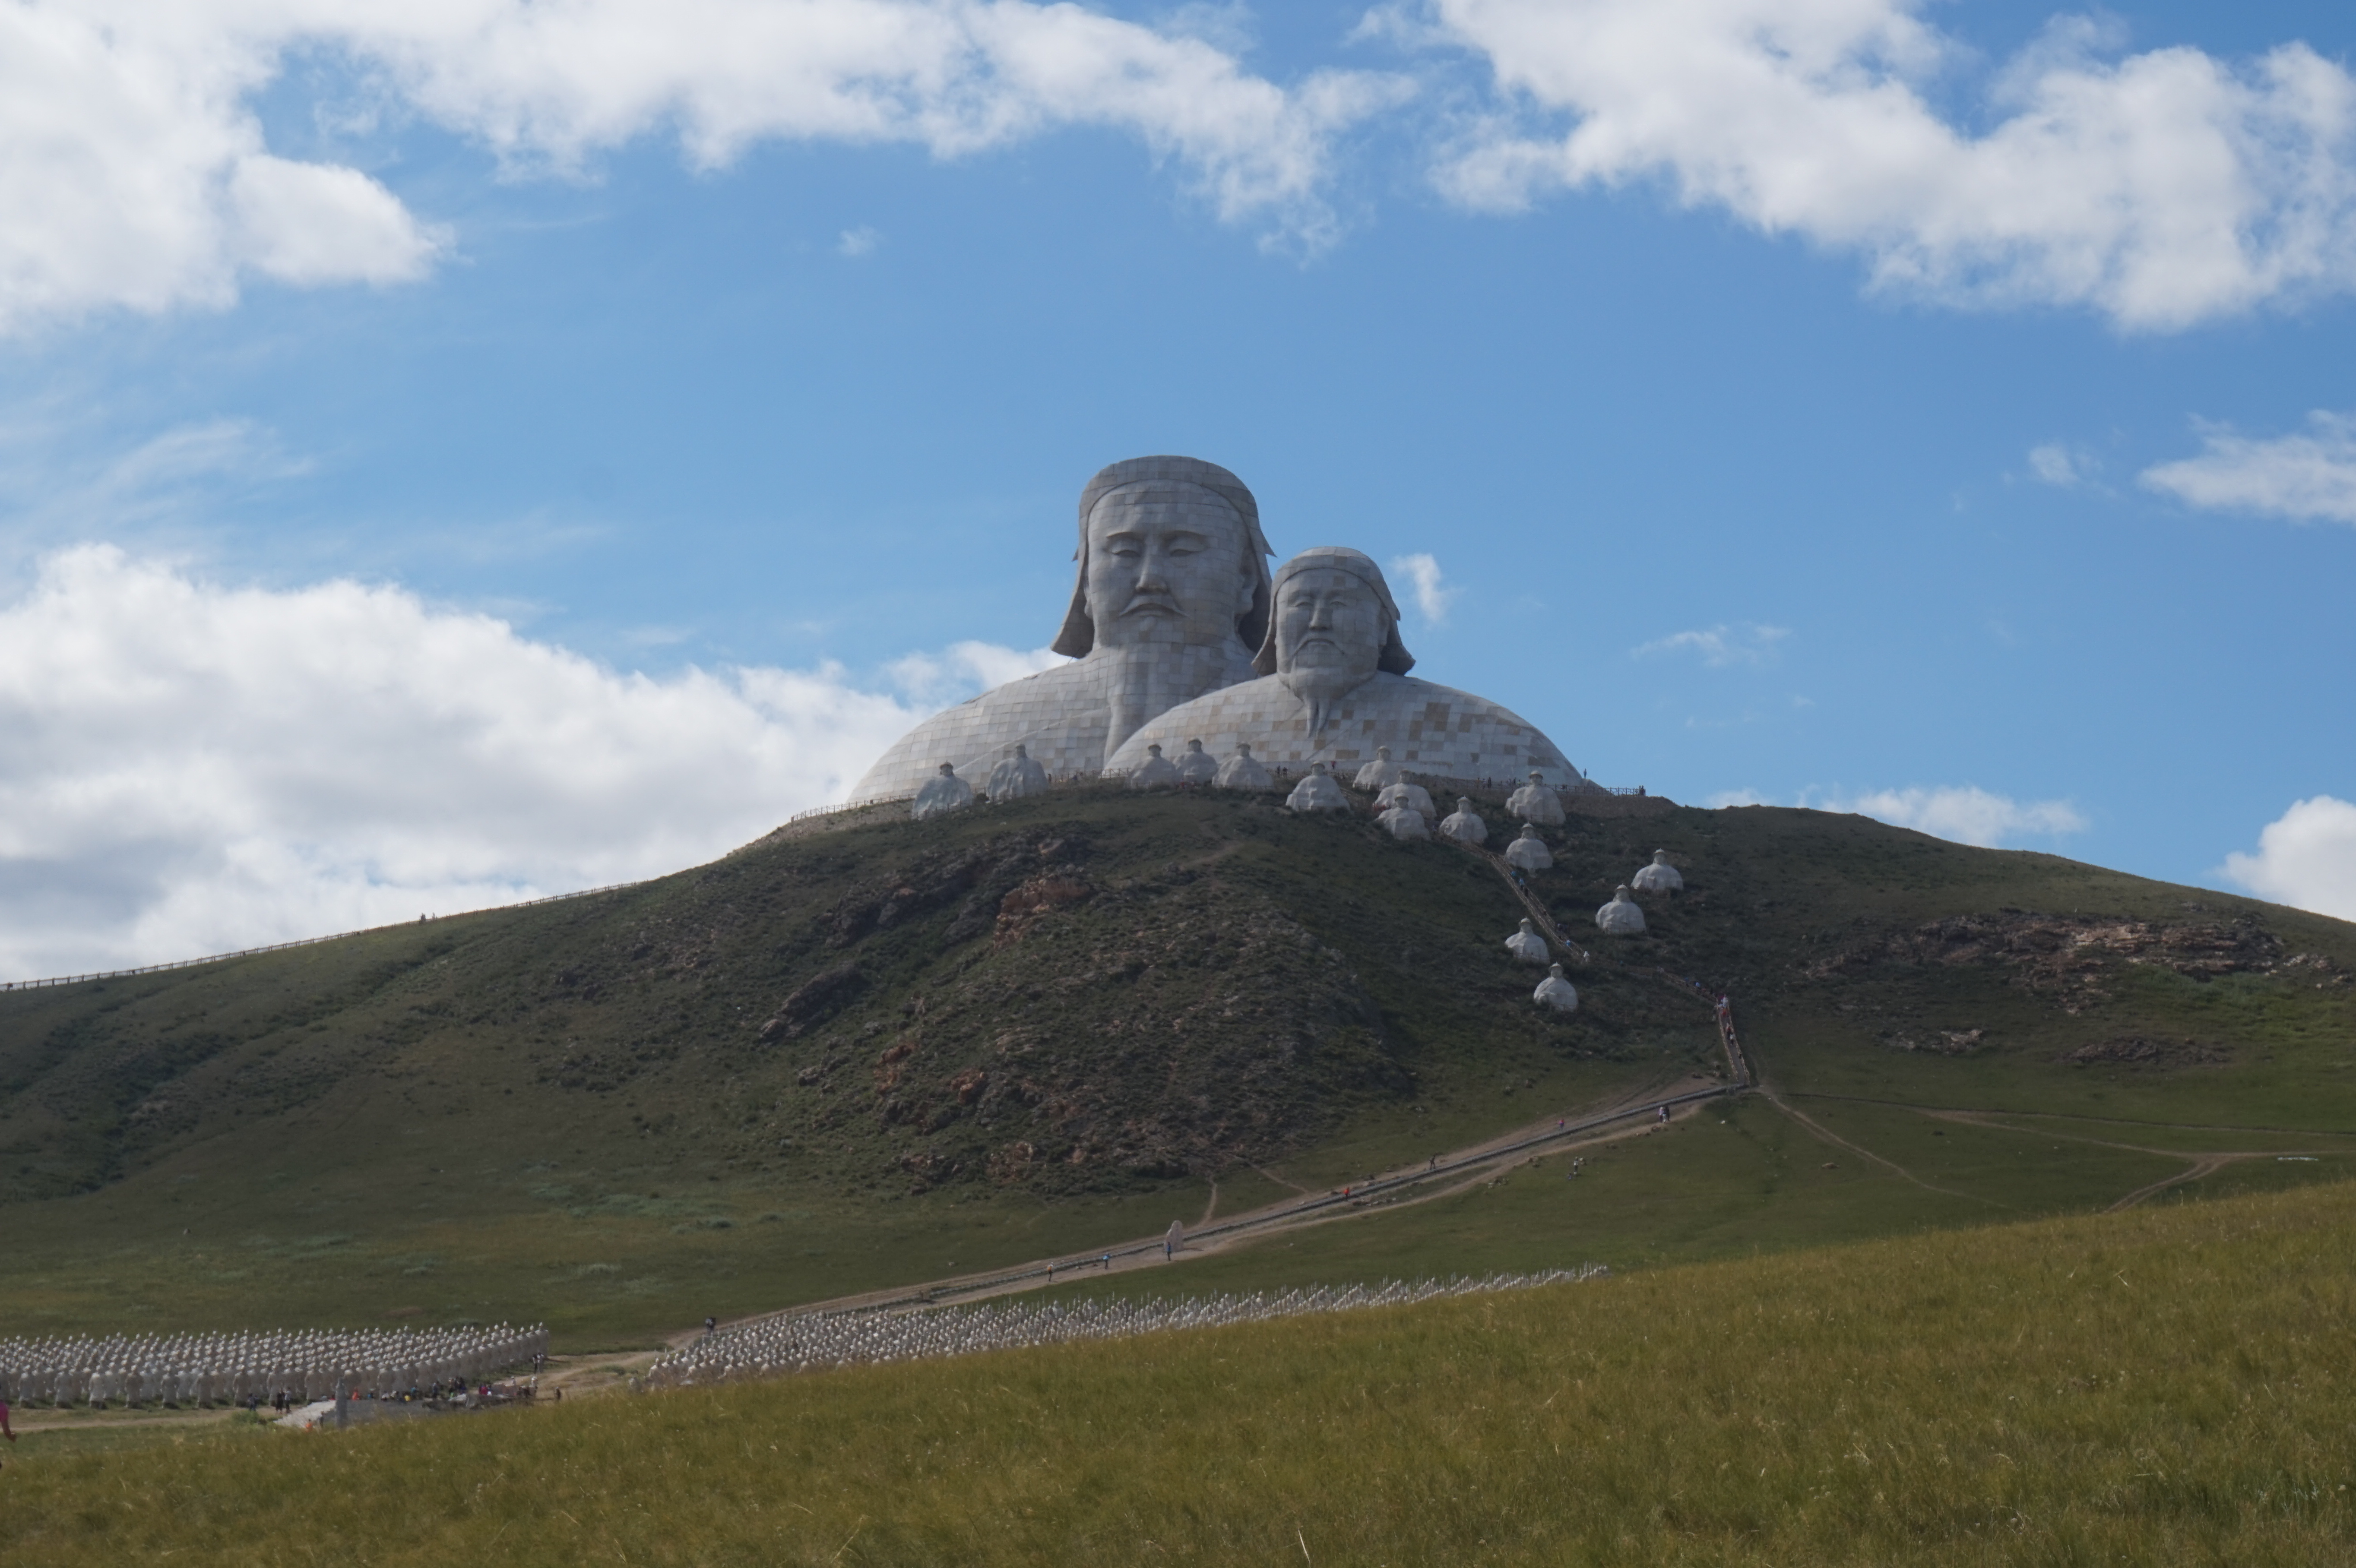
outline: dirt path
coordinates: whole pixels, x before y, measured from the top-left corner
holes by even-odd
[[[2345,1150],[2294,1149],[2190,1151],[2044,1128],[2032,1132],[1998,1118],[2019,1116],[2059,1119],[2062,1114],[1960,1109],[1850,1096],[1819,1096],[1912,1111],[1927,1118],[2023,1136],[2048,1138],[2186,1161],[2185,1169],[2133,1189],[2106,1206],[2105,1211],[2117,1211],[2135,1206],[2167,1189],[2207,1178],[2232,1164],[2253,1159],[2319,1157]],[[1956,1197],[1970,1196],[1933,1186],[1890,1160],[1835,1135],[1783,1101],[1772,1090],[1762,1087],[1762,1095],[1823,1140],[1849,1149],[1932,1190]],[[2072,1117],[2112,1125],[2175,1128],[2190,1131],[2262,1131],[2274,1129],[2233,1128],[2196,1123],[2176,1124],[2110,1118]]]
[[[1635,1121],[1666,1102],[1674,1115],[1687,1115],[1702,1102],[1732,1092],[1698,1073],[1678,1080],[1656,1080],[1570,1115],[1537,1121],[1426,1161],[1376,1175],[1371,1180],[1317,1193],[1267,1169],[1258,1173],[1295,1193],[1261,1208],[1220,1219],[1205,1232],[1190,1233],[1177,1256],[1164,1257],[1161,1237],[1125,1242],[1090,1254],[1065,1254],[982,1275],[969,1275],[815,1302],[731,1320],[729,1328],[775,1317],[833,1312],[914,1310],[935,1305],[969,1303],[1035,1289],[1068,1279],[1120,1275],[1182,1265],[1269,1237],[1458,1194],[1493,1179],[1501,1170],[1558,1150],[1586,1147],[1648,1134],[1654,1124]],[[673,1347],[691,1342],[703,1332],[700,1328],[669,1337]],[[620,1358],[590,1358],[612,1363]]]
[[[1997,1208],[2008,1207],[1985,1198],[1942,1187],[1924,1179],[1900,1164],[1837,1134],[1786,1103],[1777,1093],[1762,1084],[1757,1091],[1761,1096],[1809,1134],[1829,1146],[1844,1149],[1889,1171],[1925,1190]]]

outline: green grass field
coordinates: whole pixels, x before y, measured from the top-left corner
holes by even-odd
[[[2356,1184],[1981,1227],[1637,1272],[1602,1283],[1053,1350],[1022,1351],[324,1435],[225,1428],[207,1438],[96,1450],[36,1433],[0,1475],[0,1555],[10,1562],[518,1563],[1030,1564],[1047,1562],[1360,1564],[2328,1564],[2356,1557]],[[1731,1169],[1773,1170],[1775,1133],[1738,1120],[1673,1134]],[[2001,1144],[1960,1152],[1945,1173],[2003,1201]]]

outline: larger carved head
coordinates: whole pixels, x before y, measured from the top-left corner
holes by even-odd
[[[1398,634],[1398,612],[1379,567],[1362,552],[1343,547],[1318,547],[1300,553],[1284,563],[1276,573],[1269,629],[1254,663],[1258,674],[1311,675],[1353,684],[1378,671],[1404,676],[1415,664]]]
[[[1072,602],[1053,651],[1081,657],[1100,647],[1168,643],[1214,645],[1233,638],[1249,650],[1265,639],[1269,600],[1268,546],[1260,528],[1255,498],[1237,477],[1218,465],[1178,455],[1130,459],[1103,468],[1084,489],[1079,505],[1078,571]]]

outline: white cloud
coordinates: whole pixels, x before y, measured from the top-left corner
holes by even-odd
[[[957,643],[939,653],[913,653],[893,662],[885,670],[893,684],[912,700],[935,709],[976,693],[1070,661],[1044,647],[1021,651],[969,639]]]
[[[2062,488],[2074,487],[2093,475],[2099,469],[2099,464],[2092,455],[2060,443],[2050,443],[2032,448],[2027,455],[2032,475],[2040,482]]]
[[[440,236],[411,217],[384,187],[355,169],[289,162],[271,155],[244,99],[272,74],[274,51],[199,5],[161,14],[37,1],[0,5],[0,331],[107,304],[150,311],[227,304],[246,269],[293,282],[396,281],[423,274],[441,247]]]
[[[114,306],[149,312],[228,304],[250,272],[297,284],[401,282],[427,272],[450,241],[369,174],[334,163],[298,163],[272,155],[251,103],[296,50],[337,61],[405,109],[489,146],[514,166],[577,171],[594,155],[649,133],[675,133],[691,164],[714,169],[765,139],[914,144],[952,157],[1068,125],[1125,131],[1183,167],[1223,219],[1267,220],[1280,234],[1315,244],[1332,227],[1319,195],[1335,132],[1408,94],[1402,77],[1319,71],[1287,89],[1253,74],[1204,37],[1154,29],[1068,5],[1010,0],[580,0],[565,5],[504,0],[9,0],[0,10],[0,332]]]
[[[2080,832],[2089,827],[2085,818],[2066,799],[2024,803],[1973,786],[1880,790],[1853,796],[1833,795],[1802,802],[1821,810],[1856,813],[1939,837],[1981,847],[1993,847],[2021,837],[2048,837]]]
[[[402,590],[337,581],[285,591],[223,587],[106,546],[81,546],[46,558],[28,590],[0,606],[0,977],[17,978],[174,959],[656,875],[706,859],[844,790],[927,707],[1036,664],[1036,656],[963,643],[942,658],[923,700],[860,689],[840,667],[691,669],[663,679],[614,671],[483,615],[434,610]]]
[[[1414,601],[1423,620],[1435,626],[1444,624],[1451,608],[1462,590],[1443,584],[1441,569],[1435,557],[1428,553],[1416,553],[1392,559],[1390,570],[1405,578],[1410,586]]]
[[[862,226],[842,231],[838,241],[838,253],[847,258],[859,259],[872,254],[883,240],[881,233],[871,227]]]
[[[1807,788],[1792,803],[1794,806],[1830,812],[1858,814],[1940,837],[1979,847],[1996,847],[2020,837],[2047,837],[2083,831],[2089,823],[2068,800],[2022,803],[1971,785],[1874,791],[1854,795]],[[1755,789],[1745,786],[1708,795],[1705,803],[1710,809],[1777,804]]]
[[[2325,795],[2296,802],[2282,816],[2262,829],[2256,855],[2229,854],[2222,872],[2226,878],[2261,898],[2356,922],[2356,805]]]
[[[2356,287],[2356,78],[2300,43],[2286,44],[2239,67],[2184,47],[2110,59],[2101,28],[2065,17],[1994,79],[1984,131],[1945,118],[1924,96],[1929,82],[1968,53],[1920,18],[1921,0],[1430,0],[1434,23],[1485,59],[1515,109],[1481,122],[1439,171],[1443,189],[1472,207],[1516,210],[1547,190],[1665,176],[1688,205],[1717,205],[1761,229],[1863,253],[1877,285],[1950,304],[2087,305],[2129,329],[2175,330],[2282,297]]]
[[[2215,428],[2204,432],[2201,455],[2150,467],[2139,476],[2141,483],[2198,507],[2245,511],[2304,520],[2323,519],[2356,524],[2356,416],[2319,411],[2310,414],[2308,433],[2254,440]]]
[[[1780,645],[1792,635],[1788,628],[1753,624],[1739,627],[1722,624],[1704,630],[1688,630],[1644,644],[1632,650],[1631,656],[1643,657],[1682,652],[1697,653],[1708,667],[1725,667],[1737,665],[1764,666],[1776,656]]]

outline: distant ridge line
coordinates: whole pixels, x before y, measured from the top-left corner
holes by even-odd
[[[341,940],[347,937],[399,929],[411,923],[402,922],[137,967],[16,981],[0,981],[0,993],[4,993],[160,973]],[[440,919],[530,907],[617,891],[659,879],[650,878],[434,917]],[[851,812],[908,798],[902,795],[883,795],[808,808],[790,816],[781,827],[788,827],[817,817]],[[1592,785],[1588,786],[1599,794],[1616,796],[1644,796],[1644,789]],[[1444,786],[1482,784],[1490,782],[1431,778]],[[1103,781],[1076,777],[1056,783],[1090,784]]]
[[[119,970],[0,983],[1,993],[159,973],[341,940],[347,937],[394,930],[437,920],[522,908],[588,897],[639,886],[644,882],[626,882],[559,894],[507,904],[458,912],[444,916],[422,917],[418,923],[401,922],[198,957]]]

